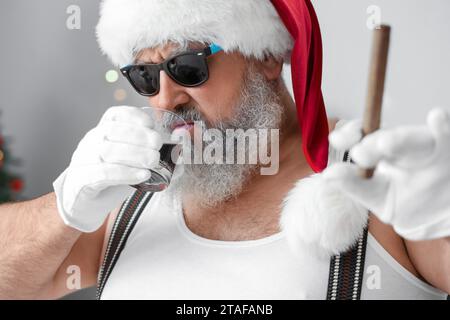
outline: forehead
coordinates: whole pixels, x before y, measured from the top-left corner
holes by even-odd
[[[200,49],[205,48],[206,44],[198,42],[187,42],[182,44],[176,43],[169,43],[156,47],[152,48],[148,48],[141,50],[135,54],[134,62],[151,62],[155,63],[157,62],[161,62],[167,58],[186,51]]]

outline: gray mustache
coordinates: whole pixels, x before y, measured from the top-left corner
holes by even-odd
[[[184,121],[190,122],[199,121],[205,121],[205,120],[201,113],[193,107],[181,107],[183,108],[175,109],[174,113],[181,117]]]

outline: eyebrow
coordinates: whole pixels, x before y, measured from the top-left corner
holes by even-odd
[[[151,60],[145,60],[139,59],[135,59],[133,62],[133,64],[138,64],[136,65],[143,64],[154,64],[156,63]]]

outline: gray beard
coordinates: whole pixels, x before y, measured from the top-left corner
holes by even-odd
[[[224,159],[223,164],[184,164],[177,166],[169,189],[183,198],[188,198],[193,200],[201,206],[208,207],[214,207],[221,203],[237,197],[242,191],[248,181],[256,174],[259,164],[226,164]],[[280,89],[279,82],[269,82],[259,73],[251,68],[245,78],[244,85],[235,113],[231,119],[208,125],[200,113],[193,108],[176,112],[187,121],[203,121],[208,129],[212,127],[221,131],[224,138],[227,129],[241,129],[245,131],[249,129],[279,129],[283,121],[284,110],[280,102]],[[221,144],[224,148],[224,158],[228,152],[236,152],[236,146],[228,144],[222,140]],[[211,143],[203,142],[203,148]]]

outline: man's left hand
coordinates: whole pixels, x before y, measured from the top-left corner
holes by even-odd
[[[385,223],[391,224],[399,235],[410,240],[428,240],[450,236],[450,112],[442,109],[435,109],[429,113],[426,126],[405,126],[392,129],[382,129],[365,137],[360,142],[361,134],[361,126],[355,121],[346,124],[332,133],[330,137],[330,142],[333,147],[339,150],[350,150],[350,156],[355,164],[347,163],[338,163],[327,168],[324,172],[324,176],[327,181],[336,185],[347,195],[367,208]],[[367,179],[361,177],[359,168],[376,168],[373,178]]]

